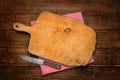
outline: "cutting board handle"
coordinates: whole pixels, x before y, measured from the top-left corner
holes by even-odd
[[[21,31],[25,32],[30,33],[31,27],[29,26],[27,26],[21,23],[17,22],[13,24],[13,29],[15,29],[17,31]]]

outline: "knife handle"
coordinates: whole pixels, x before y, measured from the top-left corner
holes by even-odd
[[[61,65],[57,63],[55,63],[48,61],[44,61],[44,64],[48,66],[52,67],[59,70],[61,69]]]

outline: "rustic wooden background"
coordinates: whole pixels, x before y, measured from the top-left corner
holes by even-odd
[[[0,80],[120,80],[120,0],[0,0]],[[17,32],[12,29],[12,24],[17,21],[29,25],[31,20],[36,20],[36,19],[40,12],[42,12],[43,11],[50,11],[59,14],[66,14],[66,13],[82,11],[84,19],[86,24],[92,27],[96,31],[97,35],[97,42],[96,49],[94,53],[94,56],[95,62],[85,67],[79,67],[61,72],[53,74],[52,74],[42,77],[41,74],[39,66],[24,62],[23,61],[19,59],[18,54],[29,54],[27,50],[29,39],[29,35],[21,32]]]

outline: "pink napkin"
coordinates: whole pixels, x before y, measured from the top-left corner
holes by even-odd
[[[45,65],[40,65],[41,71],[41,72],[43,76],[48,74],[57,72],[62,71],[68,69],[73,68],[75,67],[64,66],[66,65],[60,64],[61,65],[61,69],[59,70],[55,69]],[[77,12],[75,13],[71,13],[63,15],[63,16],[71,18],[79,21],[84,23],[83,17],[81,12]],[[94,61],[93,57],[92,57],[89,62],[90,63],[94,62]],[[35,21],[31,21],[31,25],[34,25]],[[47,60],[47,59],[41,58],[39,59]],[[50,60],[48,60],[48,61],[49,61]],[[53,62],[53,61],[52,60],[52,62]]]

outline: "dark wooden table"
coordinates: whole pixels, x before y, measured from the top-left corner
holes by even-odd
[[[120,80],[120,5],[120,0],[0,0],[0,80]],[[32,64],[24,62],[23,61],[19,59],[18,54],[29,54],[27,48],[28,48],[29,40],[29,35],[21,32],[15,32],[12,28],[12,24],[17,21],[29,25],[31,20],[36,20],[37,16],[43,11],[50,11],[59,14],[64,14],[74,12],[82,11],[84,19],[86,24],[92,27],[96,31],[97,35],[97,42],[96,49],[93,56],[94,56],[95,62],[91,64],[84,67],[78,67],[61,72],[53,74],[52,74],[42,77],[41,74],[39,66]]]

